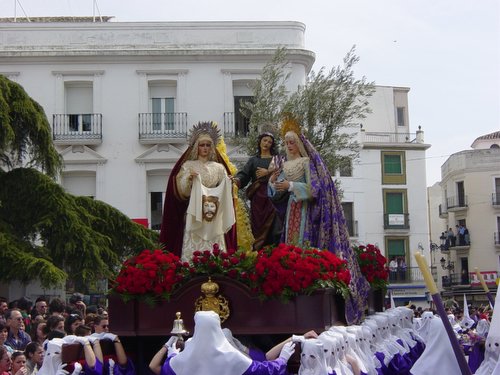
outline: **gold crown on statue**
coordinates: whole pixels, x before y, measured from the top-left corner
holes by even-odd
[[[189,143],[190,146],[193,146],[198,138],[203,134],[209,135],[212,140],[213,144],[216,146],[220,140],[221,136],[218,128],[217,123],[210,121],[208,122],[198,122],[198,124],[194,125],[192,129],[190,130]]]
[[[287,132],[292,131],[299,135],[301,134],[301,130],[300,125],[296,117],[291,113],[285,113],[283,117],[281,128],[281,132],[283,137],[285,136]]]

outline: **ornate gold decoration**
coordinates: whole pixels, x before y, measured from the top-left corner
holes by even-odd
[[[220,132],[216,123],[211,121],[209,122],[199,122],[198,124],[194,125],[192,129],[190,130],[189,143],[190,146],[193,146],[200,135],[205,134],[209,136],[212,140],[214,147],[219,143],[221,137]]]
[[[288,131],[292,131],[299,135],[301,134],[301,130],[300,125],[298,121],[294,115],[290,113],[288,113],[284,115],[281,126],[281,133],[283,137],[285,136]]]
[[[219,289],[218,284],[212,281],[209,276],[209,280],[201,285],[201,290],[205,297],[201,296],[195,301],[195,311],[213,311],[219,315],[221,323],[225,321],[230,315],[230,312],[228,300],[222,295],[217,296]]]

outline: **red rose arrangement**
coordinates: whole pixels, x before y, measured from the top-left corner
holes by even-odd
[[[253,267],[255,262],[254,257],[241,250],[237,251],[233,249],[229,249],[226,251],[221,250],[218,244],[214,244],[212,251],[207,250],[203,251],[195,251],[190,262],[183,263],[185,276],[214,275],[222,275],[242,282],[248,284],[249,276],[249,272]]]
[[[353,247],[362,273],[370,284],[373,289],[384,289],[387,287],[388,283],[389,274],[387,266],[387,258],[382,255],[379,248],[369,243],[367,246],[362,245]]]
[[[311,294],[315,289],[333,288],[347,297],[350,274],[347,263],[328,251],[315,249],[304,249],[294,246],[281,244],[275,248],[269,247],[261,250],[257,253],[231,250],[223,251],[215,244],[212,250],[195,251],[189,262],[181,262],[178,256],[162,250],[144,250],[140,254],[129,259],[124,263],[114,283],[113,291],[121,295],[124,300],[138,298],[152,304],[159,299],[168,300],[173,292],[191,278],[197,276],[208,276],[221,275],[242,282],[263,298],[279,298],[285,301],[299,294]]]
[[[276,297],[286,300],[299,294],[309,294],[319,288],[334,288],[345,296],[348,292],[348,285],[350,281],[350,274],[346,262],[327,250],[311,249],[304,249],[291,245],[281,244],[274,248],[270,247],[262,249],[258,253],[254,269],[250,276],[255,291],[265,298]]]
[[[133,298],[136,296],[141,296],[148,300],[153,301],[158,298],[168,299],[171,293],[182,281],[184,277],[181,271],[182,264],[177,256],[171,253],[157,249],[155,250],[143,250],[140,254],[125,261],[115,281],[115,285],[114,290],[123,296],[125,300]]]

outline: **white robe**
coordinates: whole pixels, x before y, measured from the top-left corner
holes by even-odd
[[[232,195],[232,185],[230,179],[226,176],[220,181],[219,185],[211,188],[203,185],[199,174],[193,180],[190,199],[186,214],[186,222],[183,242],[182,259],[187,261],[191,258],[194,251],[212,250],[214,244],[218,244],[221,250],[226,250],[224,234],[229,231],[235,222],[235,216]],[[211,221],[207,221],[203,215],[203,196],[217,197],[219,203],[215,217]]]

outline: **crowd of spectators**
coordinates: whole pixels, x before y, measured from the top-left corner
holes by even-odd
[[[84,301],[84,295],[80,293],[74,293],[69,299],[38,297],[34,302],[26,296],[13,301],[8,301],[0,296],[0,375],[63,374],[79,374],[81,370],[86,374],[107,374],[111,373],[118,374],[134,374],[133,364],[127,357],[118,336],[109,332],[109,318],[107,310],[103,306],[95,305],[86,305]],[[74,357],[66,370],[61,358],[62,345],[82,345],[84,349],[75,353],[83,353]],[[104,352],[100,344],[104,341],[108,341],[112,344],[106,344],[106,348],[111,348],[110,353]],[[44,353],[50,353],[51,348],[55,348],[50,358]]]

